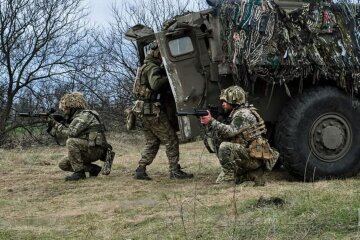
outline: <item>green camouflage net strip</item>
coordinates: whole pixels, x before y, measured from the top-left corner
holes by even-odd
[[[274,1],[266,0],[223,0],[218,6],[222,26],[221,37],[223,43],[222,48],[226,56],[224,60],[232,65],[233,73],[238,81],[246,84],[259,78],[273,84],[285,84],[294,80],[300,80],[299,91],[302,87],[304,79],[316,84],[320,79],[334,81],[343,89],[358,92],[360,84],[359,56],[360,42],[360,27],[359,6],[347,1],[339,1],[335,4],[324,1],[316,1],[306,4],[302,8],[289,12],[279,8]]]

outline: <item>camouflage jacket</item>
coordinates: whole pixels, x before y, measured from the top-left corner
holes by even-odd
[[[167,117],[175,131],[178,131],[178,120],[176,116],[176,107],[174,98],[172,94],[169,82],[165,70],[161,66],[161,61],[155,58],[149,53],[144,60],[144,64],[142,68],[141,79],[141,84],[144,84],[153,91],[151,95],[152,95],[150,101],[153,102],[160,102],[160,110],[166,113]]]
[[[96,133],[91,140],[95,140],[98,137],[104,138],[100,140],[106,142],[104,133],[105,129],[101,121],[97,112],[93,110],[77,110],[73,115],[68,121],[70,125],[64,125],[60,123],[56,123],[52,129],[51,134],[58,137],[77,138],[85,139],[89,140],[91,133]],[[102,145],[101,143],[97,145]]]
[[[143,69],[141,74],[142,84],[146,84],[151,90],[156,91],[160,91],[163,86],[167,83],[168,83],[168,80],[164,71],[160,66],[161,62],[160,61],[149,54],[150,55],[147,55],[144,61],[144,64]]]
[[[257,123],[257,119],[251,111],[250,108],[254,109],[255,108],[244,106],[240,106],[234,109],[233,109],[229,116],[228,116],[223,123],[216,120],[216,119],[212,118],[209,125],[208,130],[213,133],[213,137],[217,139],[218,144],[215,145],[220,145],[221,142],[225,141],[241,143],[247,145],[247,143],[243,137],[241,133],[241,129],[252,126],[252,125]]]

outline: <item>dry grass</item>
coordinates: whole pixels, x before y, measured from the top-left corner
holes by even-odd
[[[309,183],[291,182],[286,180],[288,176],[284,171],[274,172],[267,175],[267,186],[258,188],[239,186],[214,184],[219,170],[219,163],[214,155],[207,153],[201,142],[181,144],[181,163],[185,170],[196,174],[194,180],[170,180],[168,174],[168,164],[163,148],[148,171],[154,180],[149,182],[137,181],[132,178],[143,143],[141,136],[133,135],[111,136],[113,145],[117,154],[111,175],[72,183],[62,181],[65,174],[57,166],[57,162],[67,153],[65,148],[56,146],[30,149],[0,150],[0,239],[359,239],[360,178]],[[269,206],[261,208],[254,207],[260,196],[277,196],[285,200],[286,204],[282,207]]]

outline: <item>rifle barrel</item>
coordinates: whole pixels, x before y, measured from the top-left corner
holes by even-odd
[[[189,116],[187,115],[196,116],[204,116],[208,115],[208,111],[206,110],[194,110],[196,111],[189,112],[183,111],[185,112],[177,112],[177,116]]]
[[[49,114],[47,113],[34,113],[28,112],[30,113],[18,113],[18,116],[23,117],[28,117],[41,118],[45,118],[49,116]]]

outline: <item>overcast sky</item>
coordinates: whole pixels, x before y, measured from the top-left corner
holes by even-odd
[[[90,13],[90,20],[94,23],[100,26],[106,26],[106,24],[110,19],[111,21],[111,14],[112,14],[110,9],[112,4],[116,2],[116,5],[121,6],[126,2],[130,2],[132,0],[84,0],[84,3],[88,5]],[[352,0],[352,2],[359,2],[359,0]],[[333,1],[336,2],[336,0]]]
[[[107,21],[111,20],[111,11],[110,9],[113,2],[116,2],[116,4],[120,4],[130,0],[84,0],[88,5],[90,13],[90,19],[95,23],[101,26],[105,26]]]

